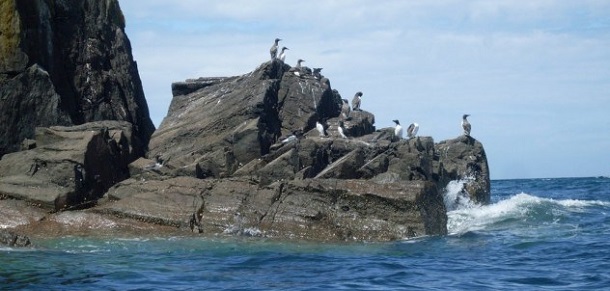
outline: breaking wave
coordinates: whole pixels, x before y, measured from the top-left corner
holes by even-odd
[[[448,222],[447,227],[450,235],[459,235],[471,232],[499,229],[510,229],[514,230],[523,229],[533,229],[553,225],[562,225],[567,228],[575,227],[573,216],[583,213],[598,211],[600,207],[610,212],[610,201],[566,199],[558,200],[550,198],[543,198],[522,192],[488,205],[479,205],[470,200],[463,186],[469,180],[460,180],[449,183],[445,190],[444,197],[448,213]]]

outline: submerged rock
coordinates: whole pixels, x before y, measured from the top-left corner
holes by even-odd
[[[4,246],[13,247],[26,247],[31,246],[31,242],[29,238],[29,237],[14,233],[14,232],[8,230],[0,229],[0,245]]]

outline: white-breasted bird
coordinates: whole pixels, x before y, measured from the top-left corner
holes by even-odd
[[[279,56],[279,58],[283,63],[285,60],[286,54],[285,50],[289,50],[290,49],[286,47],[282,47],[282,49]]]
[[[415,137],[418,131],[419,127],[418,123],[412,123],[408,126],[407,131],[407,136],[408,138],[412,138]]]
[[[350,116],[351,109],[349,103],[350,102],[346,99],[342,99],[341,116],[343,119],[348,120],[348,119]]]
[[[470,136],[471,128],[471,124],[468,122],[467,117],[471,116],[468,114],[464,114],[463,117],[461,125],[462,125],[463,130],[463,134],[466,136]]]
[[[337,129],[339,134],[342,138],[347,139],[347,136],[345,134],[344,123],[343,121],[339,121],[339,125]]]
[[[326,135],[325,128],[320,122],[316,122],[316,128],[319,133],[321,137],[325,137]]]
[[[271,59],[274,60],[277,56],[279,40],[280,42],[281,40],[280,38],[276,38],[274,42],[274,43],[270,49],[270,50]]]
[[[399,120],[394,120],[392,121],[396,124],[394,132],[395,136],[396,136],[400,139],[402,139],[403,135],[403,129],[401,125],[400,124]]]
[[[300,64],[303,62],[304,62],[306,61],[302,59],[298,59],[297,64],[295,67],[295,68],[300,69],[302,65]]]

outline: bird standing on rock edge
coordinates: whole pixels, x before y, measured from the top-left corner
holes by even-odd
[[[339,121],[339,125],[337,129],[339,134],[342,138],[347,139],[347,137],[344,132],[345,132],[344,126],[344,122],[343,121]]]
[[[413,138],[417,134],[419,127],[418,123],[412,123],[408,126],[407,131],[407,137],[409,138]]]
[[[316,128],[319,133],[321,137],[323,137],[327,136],[326,131],[325,133],[325,128],[320,122],[316,122]]]
[[[304,62],[306,61],[302,59],[298,59],[297,64],[295,67],[295,68],[300,69],[301,69],[302,66],[301,63]]]
[[[355,111],[361,111],[360,107],[361,103],[361,96],[364,94],[360,91],[356,93],[352,100],[352,110]]]
[[[402,139],[403,135],[403,129],[399,122],[399,120],[394,120],[392,121],[396,124],[394,132],[396,137],[397,136],[400,139]]]
[[[282,47],[281,54],[280,52],[279,58],[283,63],[285,60],[286,54],[285,50],[289,50],[290,49],[286,47]]]
[[[344,120],[349,120],[351,119],[350,116],[351,109],[349,103],[350,102],[346,99],[342,99],[341,116]]]
[[[270,53],[271,57],[272,60],[276,59],[278,50],[278,45],[281,40],[280,38],[276,38],[274,43],[270,49]]]
[[[466,136],[470,136],[471,128],[471,124],[468,122],[467,117],[471,116],[468,114],[464,114],[463,117],[461,125],[462,125],[463,130],[463,134]]]

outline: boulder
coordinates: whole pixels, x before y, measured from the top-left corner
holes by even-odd
[[[240,176],[245,173],[239,170],[242,166],[269,155],[282,145],[275,146],[281,137],[287,137],[295,131],[308,131],[315,127],[316,121],[325,121],[340,114],[340,103],[327,82],[323,82],[307,72],[296,75],[294,69],[278,60],[264,63],[252,72],[242,76],[194,79],[172,84],[174,96],[167,116],[152,137],[148,157],[159,161],[166,165],[177,168],[201,168],[201,178],[214,178],[231,177],[236,171]]]
[[[438,187],[442,190],[450,181],[459,180],[464,181],[464,189],[469,196],[471,200],[477,203],[486,204],[490,203],[490,187],[489,168],[488,163],[483,145],[477,140],[469,136],[461,136],[457,138],[443,141],[435,145],[436,158],[434,162],[435,174],[434,179],[437,183]]]
[[[446,214],[442,198],[433,183],[419,181],[382,184],[356,180],[310,179],[277,182],[261,187],[250,179],[211,179],[203,180],[190,177],[177,177],[164,180],[146,180],[128,179],[115,185],[107,194],[110,202],[98,206],[88,211],[121,217],[127,217],[141,221],[184,228],[207,234],[232,234],[262,236],[280,238],[297,238],[315,240],[364,240],[385,241],[425,235],[437,235],[446,234]]]
[[[30,150],[6,154],[0,161],[0,194],[6,197],[28,201],[47,209],[54,211],[70,208],[86,206],[94,202],[104,194],[108,188],[118,182],[129,177],[127,165],[138,157],[134,149],[138,139],[134,134],[130,122],[105,121],[91,123],[70,127],[64,127],[36,128],[36,148]]]
[[[93,121],[112,120],[132,122],[134,133],[142,142],[138,151],[143,153],[154,128],[148,110],[136,64],[132,57],[130,43],[124,31],[125,21],[117,0],[100,1],[92,0],[24,1],[4,0],[0,7],[0,89],[0,156],[18,150],[23,139],[34,137],[34,128],[58,125],[77,125]]]
[[[26,247],[31,246],[31,242],[29,238],[29,237],[23,235],[17,234],[9,230],[1,229],[0,230],[0,246],[17,247]]]
[[[195,164],[212,155],[216,157],[230,151],[237,163],[244,164],[267,153],[269,148],[279,135],[280,127],[277,117],[277,90],[282,72],[286,69],[280,61],[267,63],[248,75],[238,77],[224,78],[215,83],[204,86],[194,92],[184,95],[176,95],[172,100],[168,114],[164,119],[160,127],[154,134],[150,143],[148,157],[156,159],[163,163],[177,168]],[[210,173],[227,172],[227,169],[209,169]]]

